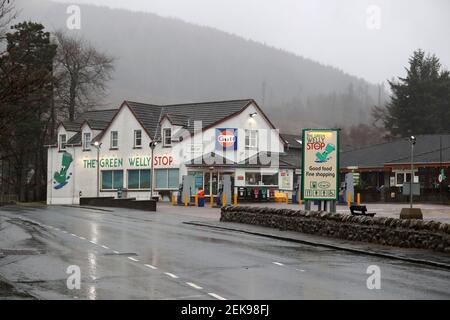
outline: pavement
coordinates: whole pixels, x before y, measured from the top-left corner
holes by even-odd
[[[431,220],[448,223],[450,223],[450,205],[426,204],[414,204],[414,208],[420,208],[426,221]],[[409,208],[409,203],[361,203],[367,206],[369,212],[375,212],[377,217],[390,217],[399,218],[401,209],[404,208]],[[179,214],[195,216],[207,219],[220,219],[220,208],[211,208],[207,203],[204,208],[198,208],[190,206],[177,211]],[[277,208],[286,208],[295,210],[304,209],[304,205],[267,202],[255,203],[249,202],[251,203],[239,203],[239,205],[250,206],[270,207]],[[158,209],[162,210],[162,212],[173,212],[171,204],[164,202],[160,202],[158,205]],[[350,211],[346,205],[337,205],[337,213],[343,213],[350,214]],[[317,206],[312,205],[312,210],[317,209]]]
[[[410,262],[384,256],[369,255],[321,245],[316,245],[233,230],[236,226],[226,229],[214,228],[206,224],[218,224],[219,209],[188,207],[184,208],[159,203],[158,212],[154,213],[124,209],[88,208],[60,206],[36,207],[0,207],[0,276],[17,291],[38,299],[290,299],[450,299],[450,271],[445,268]],[[381,273],[381,289],[368,289],[368,269],[372,266],[378,266]],[[69,289],[76,273],[72,274],[78,267],[80,272],[80,289]]]

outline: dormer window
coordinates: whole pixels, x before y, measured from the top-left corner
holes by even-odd
[[[163,146],[171,146],[171,128],[164,128],[163,131]]]
[[[66,138],[67,138],[66,134],[60,134],[59,137],[59,150],[65,150],[66,148]]]
[[[140,130],[134,130],[134,147],[137,148],[141,148],[142,146],[142,131]]]
[[[83,150],[90,150],[91,138],[91,133],[88,132],[83,134]]]
[[[118,149],[118,131],[111,131],[111,135],[110,148],[113,149]]]

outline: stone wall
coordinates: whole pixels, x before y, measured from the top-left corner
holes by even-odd
[[[238,206],[237,207],[227,206],[221,209],[221,221],[243,223],[300,232],[322,236],[387,245],[410,248],[416,248],[429,249],[442,252],[450,253],[450,224],[432,221],[412,220],[402,220],[394,218],[353,216],[347,214],[331,213],[320,211],[312,211]]]

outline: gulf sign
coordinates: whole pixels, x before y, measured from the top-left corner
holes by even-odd
[[[237,145],[238,129],[234,128],[216,128],[216,150],[237,150]]]

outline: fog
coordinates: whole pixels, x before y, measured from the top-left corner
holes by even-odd
[[[174,17],[201,25],[209,26],[295,53],[322,63],[331,65],[341,69],[348,73],[361,77],[373,83],[379,83],[396,76],[404,74],[404,68],[408,57],[415,49],[420,48],[436,54],[446,68],[450,68],[450,20],[448,16],[450,9],[450,1],[445,0],[265,0],[95,0],[57,0],[61,2],[95,4],[138,11],[152,12],[163,16]]]

